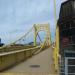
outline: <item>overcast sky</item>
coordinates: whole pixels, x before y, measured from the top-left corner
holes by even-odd
[[[51,34],[53,39],[51,40],[54,40],[55,24],[54,21],[54,9],[53,0],[0,0],[0,37],[1,37],[3,42],[4,42],[8,41],[13,40],[17,37],[22,35],[22,34],[27,32],[29,28],[30,29],[33,25],[33,24],[42,23],[50,23],[50,29],[52,34]],[[57,15],[57,19],[58,19],[60,7],[61,3],[65,1],[66,0],[56,0]]]

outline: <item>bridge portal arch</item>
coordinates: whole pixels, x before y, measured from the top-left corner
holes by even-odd
[[[50,32],[50,28],[49,23],[45,24],[34,24],[34,46],[36,46],[36,41],[38,34],[40,31],[44,31],[46,33],[45,36],[44,40],[46,41],[46,45],[49,46],[51,45],[51,39]]]

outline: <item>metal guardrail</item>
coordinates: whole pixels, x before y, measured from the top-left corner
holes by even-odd
[[[36,50],[37,52],[39,48],[40,50],[40,46],[37,46],[37,47],[26,49],[19,50],[15,51],[7,52],[1,52],[0,55],[0,72],[5,70],[6,69],[7,69],[21,62],[26,60],[28,58],[32,56],[33,56],[33,55]]]
[[[38,48],[40,48],[40,46],[37,46],[37,47],[26,49],[24,49],[16,51],[6,52],[0,53],[0,56],[3,56],[16,53],[27,51]]]

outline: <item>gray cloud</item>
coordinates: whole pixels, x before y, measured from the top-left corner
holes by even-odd
[[[1,37],[4,38],[3,35],[3,33],[5,36],[6,32],[5,34],[6,31],[8,33],[7,37],[10,37],[8,36],[12,35],[13,39],[17,36],[21,34],[19,33],[26,33],[28,29],[32,27],[33,24],[38,23],[45,23],[49,22],[50,23],[50,27],[53,34],[54,34],[55,27],[54,18],[54,9],[53,0],[42,0],[44,1],[40,0],[0,0],[0,35],[2,35]],[[58,0],[56,3],[57,7],[57,19],[58,17],[60,8],[61,2],[62,1]]]

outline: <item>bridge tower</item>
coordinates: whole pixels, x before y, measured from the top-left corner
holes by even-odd
[[[51,44],[51,39],[50,32],[50,28],[49,23],[47,24],[34,24],[34,46],[36,46],[36,42],[37,36],[40,31],[42,31],[46,32],[46,34],[44,40],[45,41],[47,42],[45,42],[46,46],[50,46]]]

